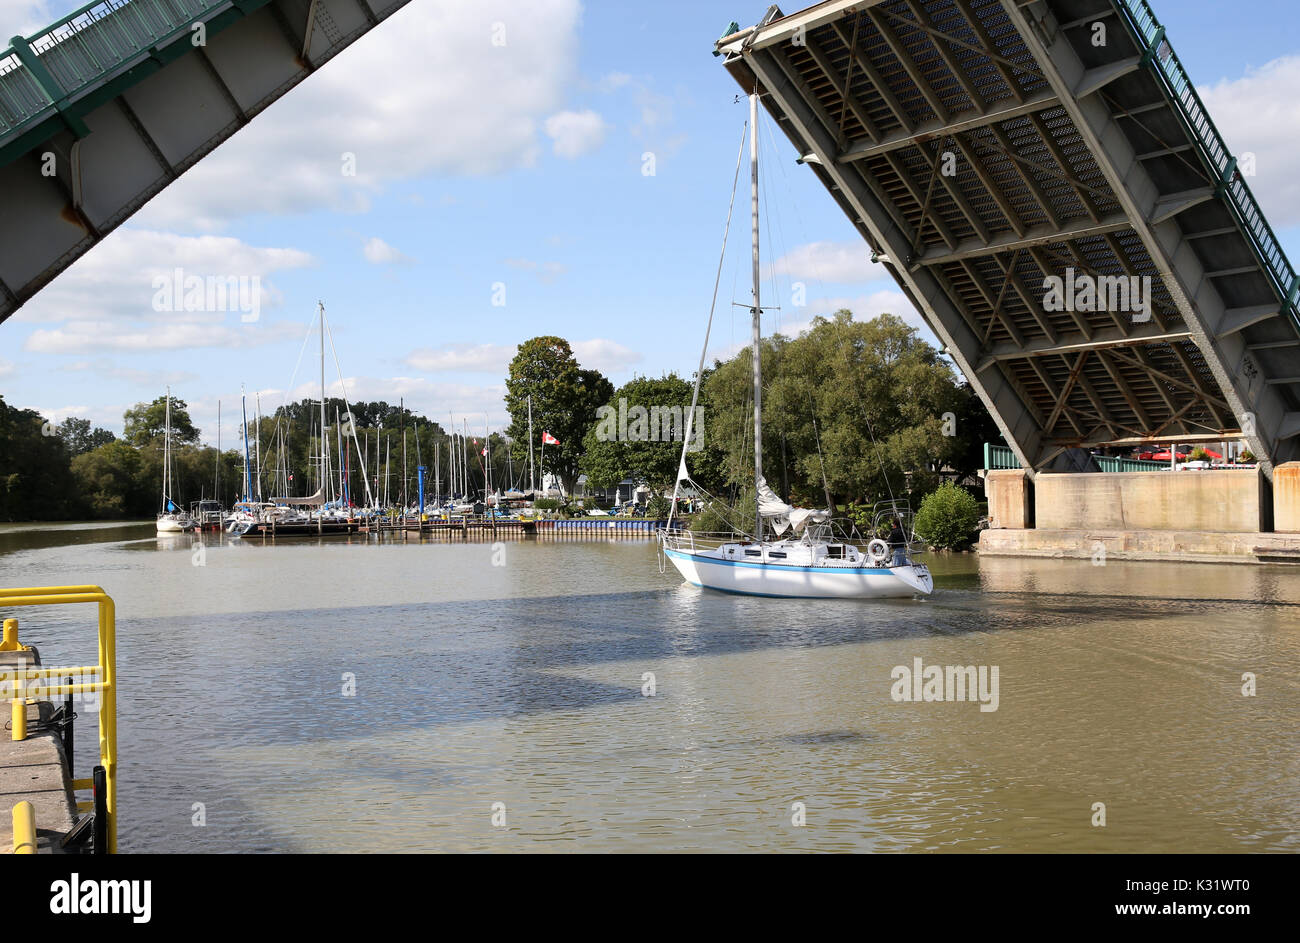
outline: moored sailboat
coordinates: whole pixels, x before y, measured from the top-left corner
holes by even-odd
[[[168,386],[166,396],[164,440],[164,460],[163,464],[161,509],[156,519],[156,529],[158,533],[179,533],[193,530],[196,525],[190,515],[177,507],[172,498],[171,476],[170,419],[170,390]]]

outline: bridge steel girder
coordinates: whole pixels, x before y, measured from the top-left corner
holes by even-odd
[[[1095,92],[1078,97],[1070,91],[1085,84],[1088,70],[1062,30],[1054,30],[1051,9],[1040,0],[1028,4],[999,0],[1011,23],[1015,26],[1090,149],[1150,255],[1164,275],[1164,281],[1229,407],[1243,430],[1245,439],[1270,481],[1274,465],[1300,457],[1300,412],[1265,372],[1242,370],[1250,356],[1241,330],[1232,330],[1232,313],[1202,259],[1190,247],[1190,240],[1178,223],[1177,214],[1202,202],[1200,192],[1189,195],[1181,206],[1177,194],[1164,193],[1119,126],[1113,108]],[[1284,329],[1298,326],[1282,312],[1286,299],[1278,299],[1270,316]],[[1038,12],[1038,22],[1030,24],[1029,9]],[[1248,413],[1256,417],[1250,422],[1241,421]]]
[[[309,21],[307,0],[239,0],[215,5],[193,20],[207,24],[206,46],[193,46],[188,29],[120,64],[91,85],[47,108],[51,115],[0,141],[0,200],[5,225],[0,228],[0,323],[7,319],[42,288],[191,167],[349,45],[404,6],[410,0],[312,0]],[[54,176],[45,176],[46,154],[53,154]],[[99,22],[109,25],[112,12]]]
[[[815,155],[816,161],[807,162],[874,250],[892,260],[886,264],[907,297],[943,344],[987,407],[1023,467],[1033,469],[1032,459],[1045,444],[1042,432],[1043,421],[1007,378],[999,374],[981,376],[976,370],[983,339],[952,301],[936,272],[928,268],[913,269],[906,264],[912,253],[911,234],[904,231],[886,206],[859,171],[860,161],[840,161],[836,132],[819,119],[772,48],[746,47],[741,55],[728,58],[727,66],[742,87],[758,87],[770,110],[774,103],[784,131],[803,155]],[[841,14],[841,9],[812,8],[822,16],[804,21],[813,25],[828,21]],[[862,8],[861,0],[839,6]]]
[[[775,6],[758,26],[723,37],[714,48],[744,90],[759,88],[765,106],[871,248],[888,257],[890,273],[979,395],[1028,472],[1065,465],[1061,452],[1074,445],[1097,445],[1096,430],[1108,428],[1115,442],[1243,439],[1271,478],[1273,465],[1300,456],[1300,320],[1294,303],[1300,284],[1271,237],[1243,181],[1215,162],[1214,142],[1162,82],[1170,82],[1161,41],[1141,34],[1144,0],[830,0],[785,17]],[[1050,308],[1037,286],[1071,269],[1100,277],[1151,276],[1150,323],[1131,313]],[[957,153],[965,173],[936,176],[938,149]],[[1079,34],[1104,20],[1113,39],[1096,51]],[[1069,21],[1057,21],[1057,8],[1072,11]]]

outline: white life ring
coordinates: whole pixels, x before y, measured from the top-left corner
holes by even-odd
[[[890,548],[887,542],[879,538],[874,538],[868,543],[867,548],[868,553],[876,563],[881,563],[887,560],[890,556]]]

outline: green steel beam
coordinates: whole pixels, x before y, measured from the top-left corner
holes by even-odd
[[[145,50],[135,65],[105,81],[103,77],[121,68],[125,60],[117,62],[103,71],[100,79],[84,83],[71,96],[65,95],[35,52],[22,37],[14,37],[11,51],[28,70],[51,100],[51,104],[18,124],[11,133],[19,132],[0,147],[0,167],[6,166],[37,148],[56,134],[68,128],[80,138],[91,132],[82,119],[88,114],[194,49],[186,39],[194,22],[203,22],[209,36],[215,35],[268,4],[272,0],[234,0],[231,6],[218,12],[211,9],[166,34]],[[102,1],[87,6],[33,36],[42,37],[70,22],[86,11],[102,5]],[[86,92],[98,80],[100,84]]]

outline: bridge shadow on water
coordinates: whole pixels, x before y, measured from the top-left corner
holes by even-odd
[[[172,714],[168,721],[183,727],[202,725],[207,736],[238,743],[298,742],[367,736],[378,729],[424,728],[582,709],[640,699],[641,673],[676,658],[705,658],[769,651],[1024,630],[1079,631],[1095,620],[1151,620],[1171,616],[1165,600],[1105,599],[949,590],[927,600],[847,601],[780,601],[707,592],[685,586],[637,592],[241,613],[221,616],[219,632],[185,618],[136,620],[125,630],[121,673],[124,725],[156,713],[160,683],[175,695],[194,685],[202,715]],[[164,634],[176,643],[174,652],[131,651],[130,638]],[[619,684],[587,677],[599,666],[621,665]],[[342,696],[348,676],[355,676],[355,696]]]

